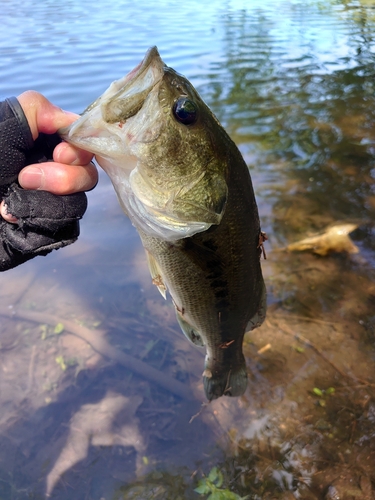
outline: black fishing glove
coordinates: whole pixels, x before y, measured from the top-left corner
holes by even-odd
[[[85,212],[87,207],[87,198],[84,192],[61,196],[57,196],[46,191],[24,190],[17,183],[18,173],[28,164],[48,161],[52,156],[54,148],[61,140],[57,134],[40,134],[37,140],[33,141],[32,135],[27,120],[17,99],[13,97],[0,102],[0,199],[5,201],[8,211],[19,220],[17,224],[8,223],[0,215],[0,271],[8,270],[38,255],[46,255],[54,249],[60,248],[74,242],[79,234],[79,220]]]

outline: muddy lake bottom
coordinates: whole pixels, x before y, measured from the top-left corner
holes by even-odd
[[[249,498],[299,498],[306,499],[351,498],[372,499],[375,480],[374,321],[372,313],[375,295],[373,270],[358,256],[335,255],[325,258],[306,253],[295,254],[270,250],[263,267],[269,295],[269,310],[264,326],[245,335],[244,352],[247,359],[249,386],[244,396],[239,398],[224,397],[206,404],[202,386],[203,352],[188,343],[177,327],[172,304],[159,297],[148,277],[145,259],[137,252],[122,265],[126,280],[107,287],[121,259],[114,255],[91,273],[87,270],[92,257],[85,252],[74,256],[75,266],[63,276],[45,260],[27,273],[17,269],[4,283],[0,310],[2,330],[0,350],[1,367],[0,392],[0,499],[45,498],[45,491],[55,499],[200,498],[194,490],[198,480],[207,477],[213,467],[218,466],[224,475],[223,487]],[[136,360],[136,371],[127,369],[127,359]],[[116,352],[125,353],[125,360],[116,358]],[[89,297],[81,292],[90,289]]]

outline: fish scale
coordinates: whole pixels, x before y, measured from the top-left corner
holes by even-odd
[[[245,363],[242,351],[243,337],[249,321],[256,315],[264,298],[264,288],[260,262],[259,234],[260,228],[255,199],[247,166],[239,153],[235,150],[227,162],[228,172],[227,183],[231,186],[224,215],[219,225],[214,225],[206,231],[173,243],[154,238],[140,231],[143,246],[153,255],[163,276],[163,280],[172,297],[179,315],[202,337],[207,350],[204,374],[204,384],[207,397],[210,401],[224,394],[234,396],[241,395],[246,388],[247,381]],[[231,150],[234,143],[228,138],[227,150]]]
[[[265,318],[266,296],[260,263],[260,222],[249,170],[238,149],[210,110],[187,79],[165,65],[155,47],[149,51],[141,64],[127,76],[116,82],[73,124],[61,132],[62,137],[76,146],[92,151],[111,179],[121,205],[137,229],[145,249],[153,282],[165,298],[168,291],[175,306],[177,319],[183,332],[190,341],[206,349],[203,379],[206,396],[210,401],[223,395],[236,396],[243,394],[247,386],[247,373],[242,347],[245,331],[259,326]]]

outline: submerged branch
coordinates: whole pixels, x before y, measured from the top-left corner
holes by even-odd
[[[120,364],[129,370],[138,374],[152,382],[157,384],[164,389],[184,399],[190,400],[194,399],[192,393],[186,385],[174,379],[169,375],[165,374],[143,362],[119,350],[106,341],[104,337],[104,332],[97,330],[95,332],[86,327],[69,320],[59,318],[50,314],[35,311],[17,310],[17,311],[0,308],[0,316],[15,319],[31,321],[37,323],[47,323],[52,326],[62,322],[66,331],[84,340],[98,353]]]
[[[290,319],[298,321],[304,321],[319,324],[326,325],[330,325],[334,326],[339,324],[338,322],[328,321],[315,318],[306,317],[306,316],[290,314],[274,313],[273,316],[275,318],[286,319],[290,320]]]
[[[312,349],[326,362],[344,378],[352,380],[359,382],[365,386],[370,387],[375,387],[375,384],[357,377],[345,372],[329,359],[323,351],[311,341],[302,335],[294,332],[288,328],[285,324],[280,325],[279,321],[277,327],[284,333],[288,335],[292,336],[305,344]]]

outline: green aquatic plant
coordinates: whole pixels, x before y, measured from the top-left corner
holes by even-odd
[[[41,339],[41,340],[45,340],[49,337],[53,335],[59,335],[63,332],[64,332],[65,328],[64,324],[60,322],[58,322],[54,327],[46,324],[40,324],[39,329],[40,327]]]
[[[56,363],[60,366],[63,371],[67,371],[65,370],[70,366],[74,366],[78,364],[77,360],[76,358],[72,358],[66,359],[61,355],[60,355],[55,358]]]
[[[60,323],[57,323],[54,329],[54,334],[58,335],[62,333],[63,332],[65,328],[63,323],[59,322]]]
[[[205,477],[198,482],[198,487],[194,491],[198,493],[202,496],[204,495],[208,495],[206,500],[245,500],[250,497],[241,497],[235,493],[228,490],[222,488],[223,482],[223,475],[217,467],[213,467],[207,477]]]
[[[55,358],[56,363],[60,366],[63,371],[66,371],[67,367],[66,363],[63,357],[63,356],[60,355]]]
[[[325,407],[326,405],[326,401],[325,397],[334,395],[335,391],[335,387],[330,387],[324,390],[325,389],[320,389],[316,387],[315,387],[311,390],[313,394],[319,397],[318,402],[319,406]]]

